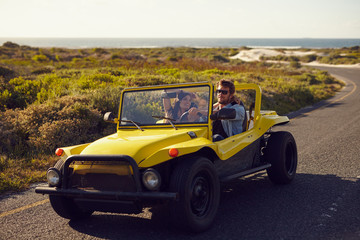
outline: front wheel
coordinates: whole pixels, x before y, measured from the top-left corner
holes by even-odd
[[[72,220],[85,218],[90,216],[94,212],[92,211],[86,211],[79,208],[72,199],[61,196],[49,195],[49,198],[51,205],[56,213],[60,216],[67,219],[72,219]]]
[[[283,131],[272,133],[268,141],[267,146],[265,152],[265,157],[266,161],[270,163],[271,167],[267,171],[268,176],[271,181],[276,184],[286,184],[291,182],[294,178],[296,173],[297,165],[297,148],[295,140],[291,133]]]
[[[210,160],[202,157],[196,158],[184,159],[175,169],[172,175],[170,186],[170,191],[179,193],[179,197],[178,201],[173,201],[170,205],[170,214],[173,224],[178,227],[195,232],[200,232],[204,231],[210,227],[216,215],[220,199],[220,188],[219,179],[213,164]]]

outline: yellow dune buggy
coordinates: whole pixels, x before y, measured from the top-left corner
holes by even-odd
[[[201,232],[210,227],[216,215],[220,198],[220,183],[236,179],[259,171],[266,170],[271,181],[276,184],[286,184],[292,181],[296,173],[297,163],[297,149],[295,140],[291,133],[283,131],[277,132],[270,131],[273,126],[288,123],[289,119],[284,116],[279,116],[273,111],[261,111],[261,89],[255,84],[235,84],[238,97],[245,92],[252,96],[253,102],[244,104],[249,106],[245,131],[217,142],[213,142],[213,121],[218,120],[230,120],[235,117],[233,111],[228,111],[213,113],[212,106],[215,101],[214,95],[215,87],[210,82],[129,88],[123,90],[120,100],[119,112],[117,116],[111,113],[106,113],[103,120],[116,124],[117,132],[88,144],[58,148],[55,153],[62,158],[47,173],[48,187],[36,187],[36,193],[49,194],[50,202],[56,213],[62,217],[72,219],[88,217],[95,211],[122,213],[140,213],[146,207],[165,206],[174,225],[190,231]],[[165,99],[170,106],[175,106],[181,93],[191,95],[192,107],[198,109],[197,118],[191,120],[186,113],[176,120],[166,113],[164,107]]]

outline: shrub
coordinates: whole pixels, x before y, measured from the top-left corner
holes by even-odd
[[[136,76],[125,79],[126,83],[127,81],[127,86],[142,86],[159,85],[166,84],[177,83],[180,81],[170,76],[158,76],[150,75],[145,77],[141,76]]]
[[[225,70],[220,70],[216,68],[215,69],[211,69],[207,70],[201,72],[201,74],[210,75],[230,75],[232,72]]]
[[[180,60],[176,57],[168,57],[167,60],[170,61],[176,62]]]
[[[102,136],[102,131],[106,129],[107,125],[103,122],[100,112],[89,105],[90,100],[87,96],[77,97],[66,96],[61,98],[50,101],[43,104],[29,106],[25,111],[19,109],[5,111],[0,120],[0,130],[2,133],[0,139],[2,153],[15,157],[31,155],[42,153],[52,153],[56,147],[83,143],[92,141]],[[31,153],[27,152],[31,148]]]
[[[93,51],[94,53],[99,54],[107,54],[108,53],[105,49],[101,48],[94,48]]]
[[[36,55],[32,57],[32,60],[39,62],[45,62],[49,61],[49,59],[46,55],[40,54],[41,55]]]
[[[43,74],[52,73],[53,70],[50,68],[47,67],[38,69],[32,71],[31,73],[37,75]]]
[[[3,156],[0,156],[0,172],[4,171],[9,165],[8,160],[9,159]]]
[[[18,118],[18,114],[20,110],[16,111],[12,110],[8,110],[0,114],[0,155],[6,155],[10,157],[15,158],[24,155],[24,153],[28,148],[27,143],[26,145],[26,140],[28,136],[24,127],[19,122]]]
[[[110,83],[114,82],[116,78],[112,75],[107,73],[105,74],[101,74],[102,73],[98,74],[94,74],[89,76],[88,78],[92,81],[94,81],[100,83]]]
[[[290,65],[291,68],[295,68],[296,69],[301,68],[301,64],[297,61],[291,61],[289,65]]]
[[[75,82],[76,86],[80,91],[81,92],[86,92],[86,90],[89,90],[98,88],[99,86],[97,82],[92,80],[92,78],[87,76],[82,76],[80,79]]]
[[[4,67],[0,66],[0,77],[9,78],[13,77],[15,73],[14,71],[6,67]]]
[[[57,74],[52,74],[48,75],[42,75],[37,77],[36,81],[38,81],[40,86],[39,90],[37,93],[36,98],[36,102],[38,103],[42,103],[50,99],[58,98],[69,94],[70,88],[70,79],[66,78],[59,77]]]
[[[95,119],[90,119],[88,118],[93,118],[96,116],[89,114],[87,114],[88,119],[78,119],[78,118],[73,119],[69,119],[55,120],[51,122],[47,122],[41,125],[38,130],[38,134],[30,137],[29,140],[32,146],[36,148],[38,152],[50,153],[54,151],[57,147],[66,146],[76,144],[84,143],[91,140],[93,136],[95,131],[93,129],[97,127],[98,121],[92,121]],[[97,118],[100,117],[96,115]]]
[[[306,82],[311,85],[318,84],[322,83],[321,82],[315,75],[307,73],[305,73],[300,76],[300,80]]]
[[[162,75],[167,75],[172,76],[176,78],[179,78],[180,74],[180,73],[179,69],[175,68],[162,68],[164,69],[160,69],[156,71],[157,74]]]
[[[308,63],[309,62],[316,61],[317,59],[317,55],[313,54],[309,54],[311,55],[306,55],[302,57],[301,56],[301,61],[304,62]]]
[[[12,104],[11,108],[19,107],[22,108],[29,104],[33,103],[36,99],[37,95],[41,88],[39,82],[34,80],[28,80],[21,77],[18,77],[13,79],[9,81],[10,87],[11,98]]]
[[[8,41],[4,43],[3,44],[2,46],[4,47],[11,48],[19,48],[20,46],[18,44]]]
[[[227,58],[223,56],[219,55],[216,55],[212,57],[211,60],[217,62],[224,62],[226,63],[231,61]]]
[[[93,107],[95,109],[97,109],[103,114],[107,112],[113,112],[114,114],[118,113],[119,107],[120,98],[123,87],[120,86],[114,87],[107,86],[107,87],[91,91],[89,94],[89,98],[90,100],[89,105]]]
[[[11,104],[11,98],[12,94],[7,90],[9,89],[1,90],[1,86],[0,88],[1,92],[0,93],[0,111],[4,111],[7,107],[10,102]]]

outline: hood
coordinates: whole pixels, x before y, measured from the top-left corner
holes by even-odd
[[[118,132],[98,140],[88,145],[80,154],[101,155],[127,155],[133,158],[138,163],[162,148],[170,146],[179,143],[191,140],[191,138],[188,132],[194,132],[199,137],[203,137],[206,133],[206,128],[196,128],[189,130],[189,128],[183,129],[180,128],[176,130],[172,128],[167,129],[145,129],[141,131],[137,129],[130,129],[118,130]]]

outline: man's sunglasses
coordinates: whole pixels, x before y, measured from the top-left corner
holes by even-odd
[[[227,95],[228,94],[228,90],[216,90],[216,94],[222,93],[220,94]]]

